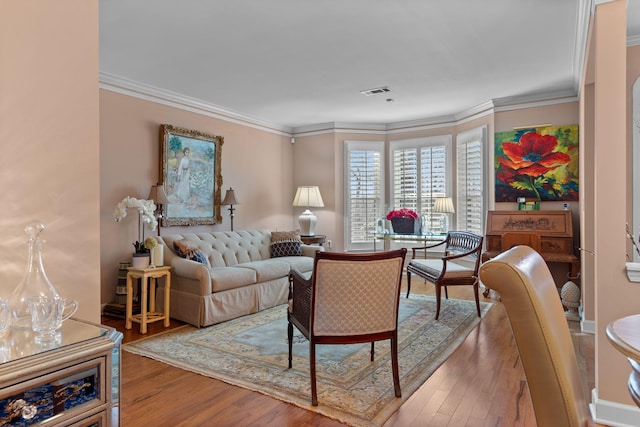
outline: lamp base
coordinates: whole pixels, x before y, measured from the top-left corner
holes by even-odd
[[[300,228],[300,234],[304,236],[315,236],[315,227],[317,222],[317,218],[308,208],[298,217]]]

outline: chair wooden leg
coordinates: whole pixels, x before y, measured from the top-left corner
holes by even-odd
[[[375,342],[373,340],[371,343],[370,357],[370,361],[374,362],[374,357],[375,351],[374,346]]]
[[[315,343],[310,342],[310,352],[309,356],[310,366],[311,388],[312,400],[312,406],[318,406],[317,394],[316,379],[315,355]]]
[[[409,296],[411,285],[411,274],[408,270],[407,272],[407,291],[406,298],[410,297]]]
[[[479,300],[479,285],[477,280],[476,283],[473,285],[475,298],[477,311],[478,317],[481,317],[481,312]]]
[[[288,326],[288,334],[287,332],[288,338],[288,369],[292,368],[292,349],[293,329],[293,325],[289,321]]]
[[[395,397],[401,398],[401,391],[399,377],[398,354],[397,332],[396,335],[391,338],[391,348],[392,368],[394,387]]]
[[[447,286],[444,286],[445,294],[445,298],[448,299],[449,299],[448,294],[448,290]]]
[[[436,315],[435,319],[438,320],[439,316],[440,309],[441,303],[441,286],[437,284],[435,285],[436,297],[436,305],[437,303],[436,311]]]

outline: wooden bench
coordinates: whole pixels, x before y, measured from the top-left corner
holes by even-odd
[[[472,233],[460,231],[450,231],[444,240],[435,244],[412,248],[412,258],[407,268],[407,299],[410,293],[411,283],[411,275],[414,274],[430,282],[434,283],[436,292],[437,306],[435,319],[438,319],[440,310],[441,288],[445,287],[445,296],[448,300],[447,286],[453,286],[466,285],[473,286],[478,316],[481,316],[478,291],[479,282],[478,277],[481,256],[483,237]],[[427,259],[427,250],[444,245],[444,256],[438,259]],[[417,258],[415,254],[424,250],[424,259]]]

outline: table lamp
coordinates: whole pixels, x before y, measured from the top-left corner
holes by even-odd
[[[232,206],[235,204],[239,204],[236,199],[235,196],[234,190],[230,187],[226,192],[224,200],[222,201],[222,205],[229,205],[230,219],[230,226],[231,226],[230,230],[233,231],[233,226],[234,212],[235,208]]]
[[[304,207],[308,208],[298,217],[301,234],[303,236],[315,236],[315,228],[317,221],[317,217],[308,209],[311,207],[324,207],[323,201],[318,186],[300,186],[297,190],[293,203],[293,206],[298,207]]]
[[[448,218],[450,213],[455,213],[453,202],[451,197],[439,197],[435,199],[433,212],[438,213],[443,213],[442,222],[442,231],[447,234],[448,230]]]
[[[162,184],[157,184],[152,186],[148,198],[149,200],[153,200],[157,207],[156,213],[157,211],[156,217],[158,220],[158,236],[160,236],[160,228],[161,220],[164,214],[164,206],[168,205],[169,201],[168,200]]]

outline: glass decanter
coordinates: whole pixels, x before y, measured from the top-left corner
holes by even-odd
[[[10,302],[12,314],[11,325],[15,328],[23,329],[27,328],[31,329],[31,315],[28,305],[26,301],[30,298],[42,296],[42,297],[59,298],[59,294],[57,290],[48,278],[43,265],[42,256],[42,248],[43,240],[39,237],[45,227],[41,222],[34,222],[29,224],[25,227],[25,231],[29,237],[27,241],[28,249],[28,254],[26,272],[23,278],[12,294]]]

